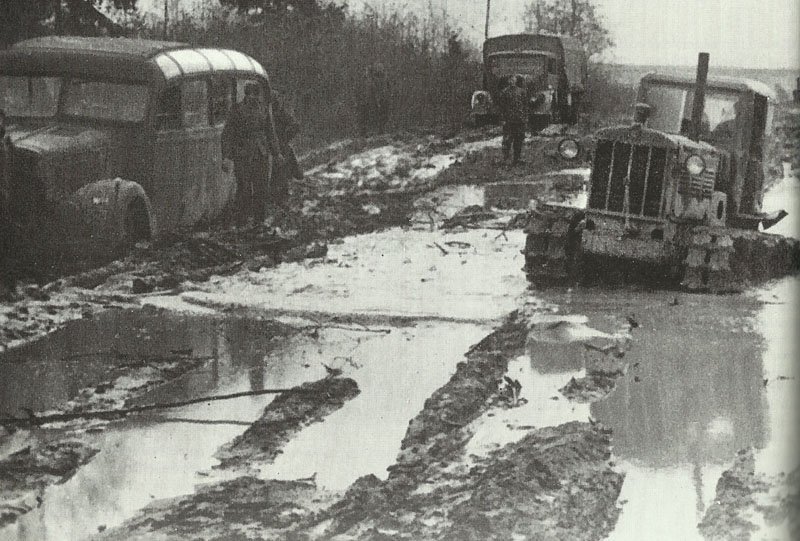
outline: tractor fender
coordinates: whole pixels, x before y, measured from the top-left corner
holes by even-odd
[[[156,230],[150,201],[142,186],[135,182],[119,178],[101,180],[85,185],[75,192],[66,202],[78,216],[78,221],[92,242],[114,248],[125,242],[133,233],[142,238],[150,238]],[[127,231],[131,224],[129,217],[131,213],[137,214],[135,223],[139,224],[140,231]]]

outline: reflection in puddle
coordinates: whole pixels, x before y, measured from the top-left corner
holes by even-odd
[[[613,429],[614,454],[627,476],[621,497],[623,511],[611,539],[698,539],[697,525],[715,495],[717,481],[739,451],[749,447],[787,450],[793,439],[786,433],[794,415],[785,380],[765,385],[764,378],[786,374],[791,352],[784,346],[794,311],[789,305],[763,305],[746,296],[727,297],[698,295],[682,296],[679,306],[668,306],[666,294],[661,302],[638,310],[641,327],[633,331],[634,342],[625,359],[630,363],[628,373],[617,381],[617,387],[609,397],[592,405],[591,415]],[[795,292],[799,281],[790,278],[771,287],[769,292],[787,300]],[[789,472],[790,463],[784,460],[778,470]],[[776,465],[774,457],[767,461]]]
[[[61,362],[64,356],[77,357],[102,351],[118,351],[140,356],[155,355],[177,349],[192,349],[193,355],[213,358],[203,369],[187,374],[161,389],[142,398],[141,402],[166,400],[177,401],[192,397],[248,390],[256,385],[252,374],[269,366],[268,386],[293,385],[304,380],[302,370],[270,354],[275,348],[275,324],[271,322],[236,319],[186,318],[130,312],[109,312],[90,324],[77,322],[41,341],[8,353],[10,377],[2,379],[4,407],[11,408],[29,404],[36,408],[55,408],[82,387],[96,385],[102,377],[102,361],[108,362],[108,356],[98,356],[99,361],[79,363]],[[140,416],[112,424],[102,433],[80,433],[76,436],[89,445],[100,449],[100,453],[70,480],[47,490],[40,508],[23,516],[18,523],[0,531],[1,539],[56,540],[83,539],[100,526],[117,524],[154,499],[190,492],[196,483],[204,481],[196,472],[210,468],[215,461],[211,457],[217,448],[245,429],[241,424],[206,424],[162,422]],[[272,397],[260,396],[167,410],[166,417],[212,422],[217,421],[253,421]],[[33,438],[48,437],[52,430],[30,432]],[[40,371],[48,376],[42,380]]]

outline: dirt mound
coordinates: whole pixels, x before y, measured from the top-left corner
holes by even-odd
[[[352,379],[336,377],[306,383],[294,389],[296,392],[283,393],[274,399],[265,409],[263,414],[241,435],[218,451],[216,457],[221,460],[218,468],[227,469],[239,468],[245,469],[253,465],[264,465],[273,461],[287,441],[304,427],[323,420],[326,416],[342,407],[344,403],[358,395],[360,391],[356,382]]]
[[[765,524],[769,527],[775,527],[786,523],[796,531],[800,514],[800,470],[796,470],[789,475],[776,478],[756,472],[753,449],[739,451],[732,467],[724,472],[717,483],[715,500],[706,512],[698,528],[705,539],[715,541],[748,540]]]
[[[98,450],[76,441],[65,441],[65,442],[35,445],[24,448],[0,460],[0,526],[1,527],[14,522],[22,515],[42,505],[42,496],[45,488],[55,483],[63,483],[75,474],[78,468],[91,460]]]
[[[330,497],[320,493],[311,482],[260,480],[249,477],[242,477],[234,480],[201,487],[194,495],[152,504],[147,509],[147,513],[129,522],[122,528],[107,531],[93,538],[99,540],[110,540],[114,539],[158,541],[194,539],[216,540],[247,539],[287,539],[298,523],[307,522],[308,518],[330,503]]]
[[[610,437],[605,429],[585,423],[573,423],[533,431],[520,441],[502,448],[480,463],[468,469],[450,470],[447,481],[428,491],[400,492],[390,483],[382,483],[373,476],[362,478],[354,484],[342,500],[320,516],[323,520],[333,519],[322,537],[339,536],[350,539],[413,539],[472,540],[517,538],[601,539],[607,536],[617,517],[616,501],[624,478],[609,465]]]

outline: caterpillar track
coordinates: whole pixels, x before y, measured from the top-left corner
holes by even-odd
[[[763,232],[721,227],[697,226],[685,226],[665,248],[672,254],[672,260],[661,273],[645,274],[629,273],[634,276],[668,276],[673,285],[690,292],[723,293],[739,292],[751,285],[800,271],[800,241]],[[532,282],[539,284],[548,284],[581,281],[586,273],[586,263],[594,254],[586,253],[581,242],[585,213],[578,209],[547,205],[541,210],[530,212],[525,230],[528,234],[525,248],[522,252],[525,256],[525,271]],[[617,267],[629,267],[637,261],[617,261]],[[603,271],[610,271],[612,267],[603,265]]]
[[[584,213],[577,209],[553,206],[546,206],[540,211],[531,211],[526,229],[527,235],[525,251],[521,252],[525,255],[525,265],[524,270],[532,281],[539,282],[561,281],[576,277],[579,271],[580,235],[580,226]]]
[[[800,268],[800,240],[762,232],[731,228],[696,227],[691,229],[685,237],[685,254],[681,287],[689,291],[718,293],[737,292],[751,285],[797,272]]]
[[[734,241],[731,234],[722,230],[712,230],[708,228],[697,228],[689,231],[686,246],[686,253],[683,263],[683,276],[680,284],[683,289],[691,291],[720,293],[740,291],[746,287],[746,283],[733,271],[732,264],[735,257]]]

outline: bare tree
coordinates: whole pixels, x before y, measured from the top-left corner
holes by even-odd
[[[604,22],[602,15],[598,13],[594,0],[530,0],[525,9],[524,16],[526,31],[533,33],[542,32],[568,35],[578,38],[582,44],[589,58],[602,54],[606,50],[615,45]]]

